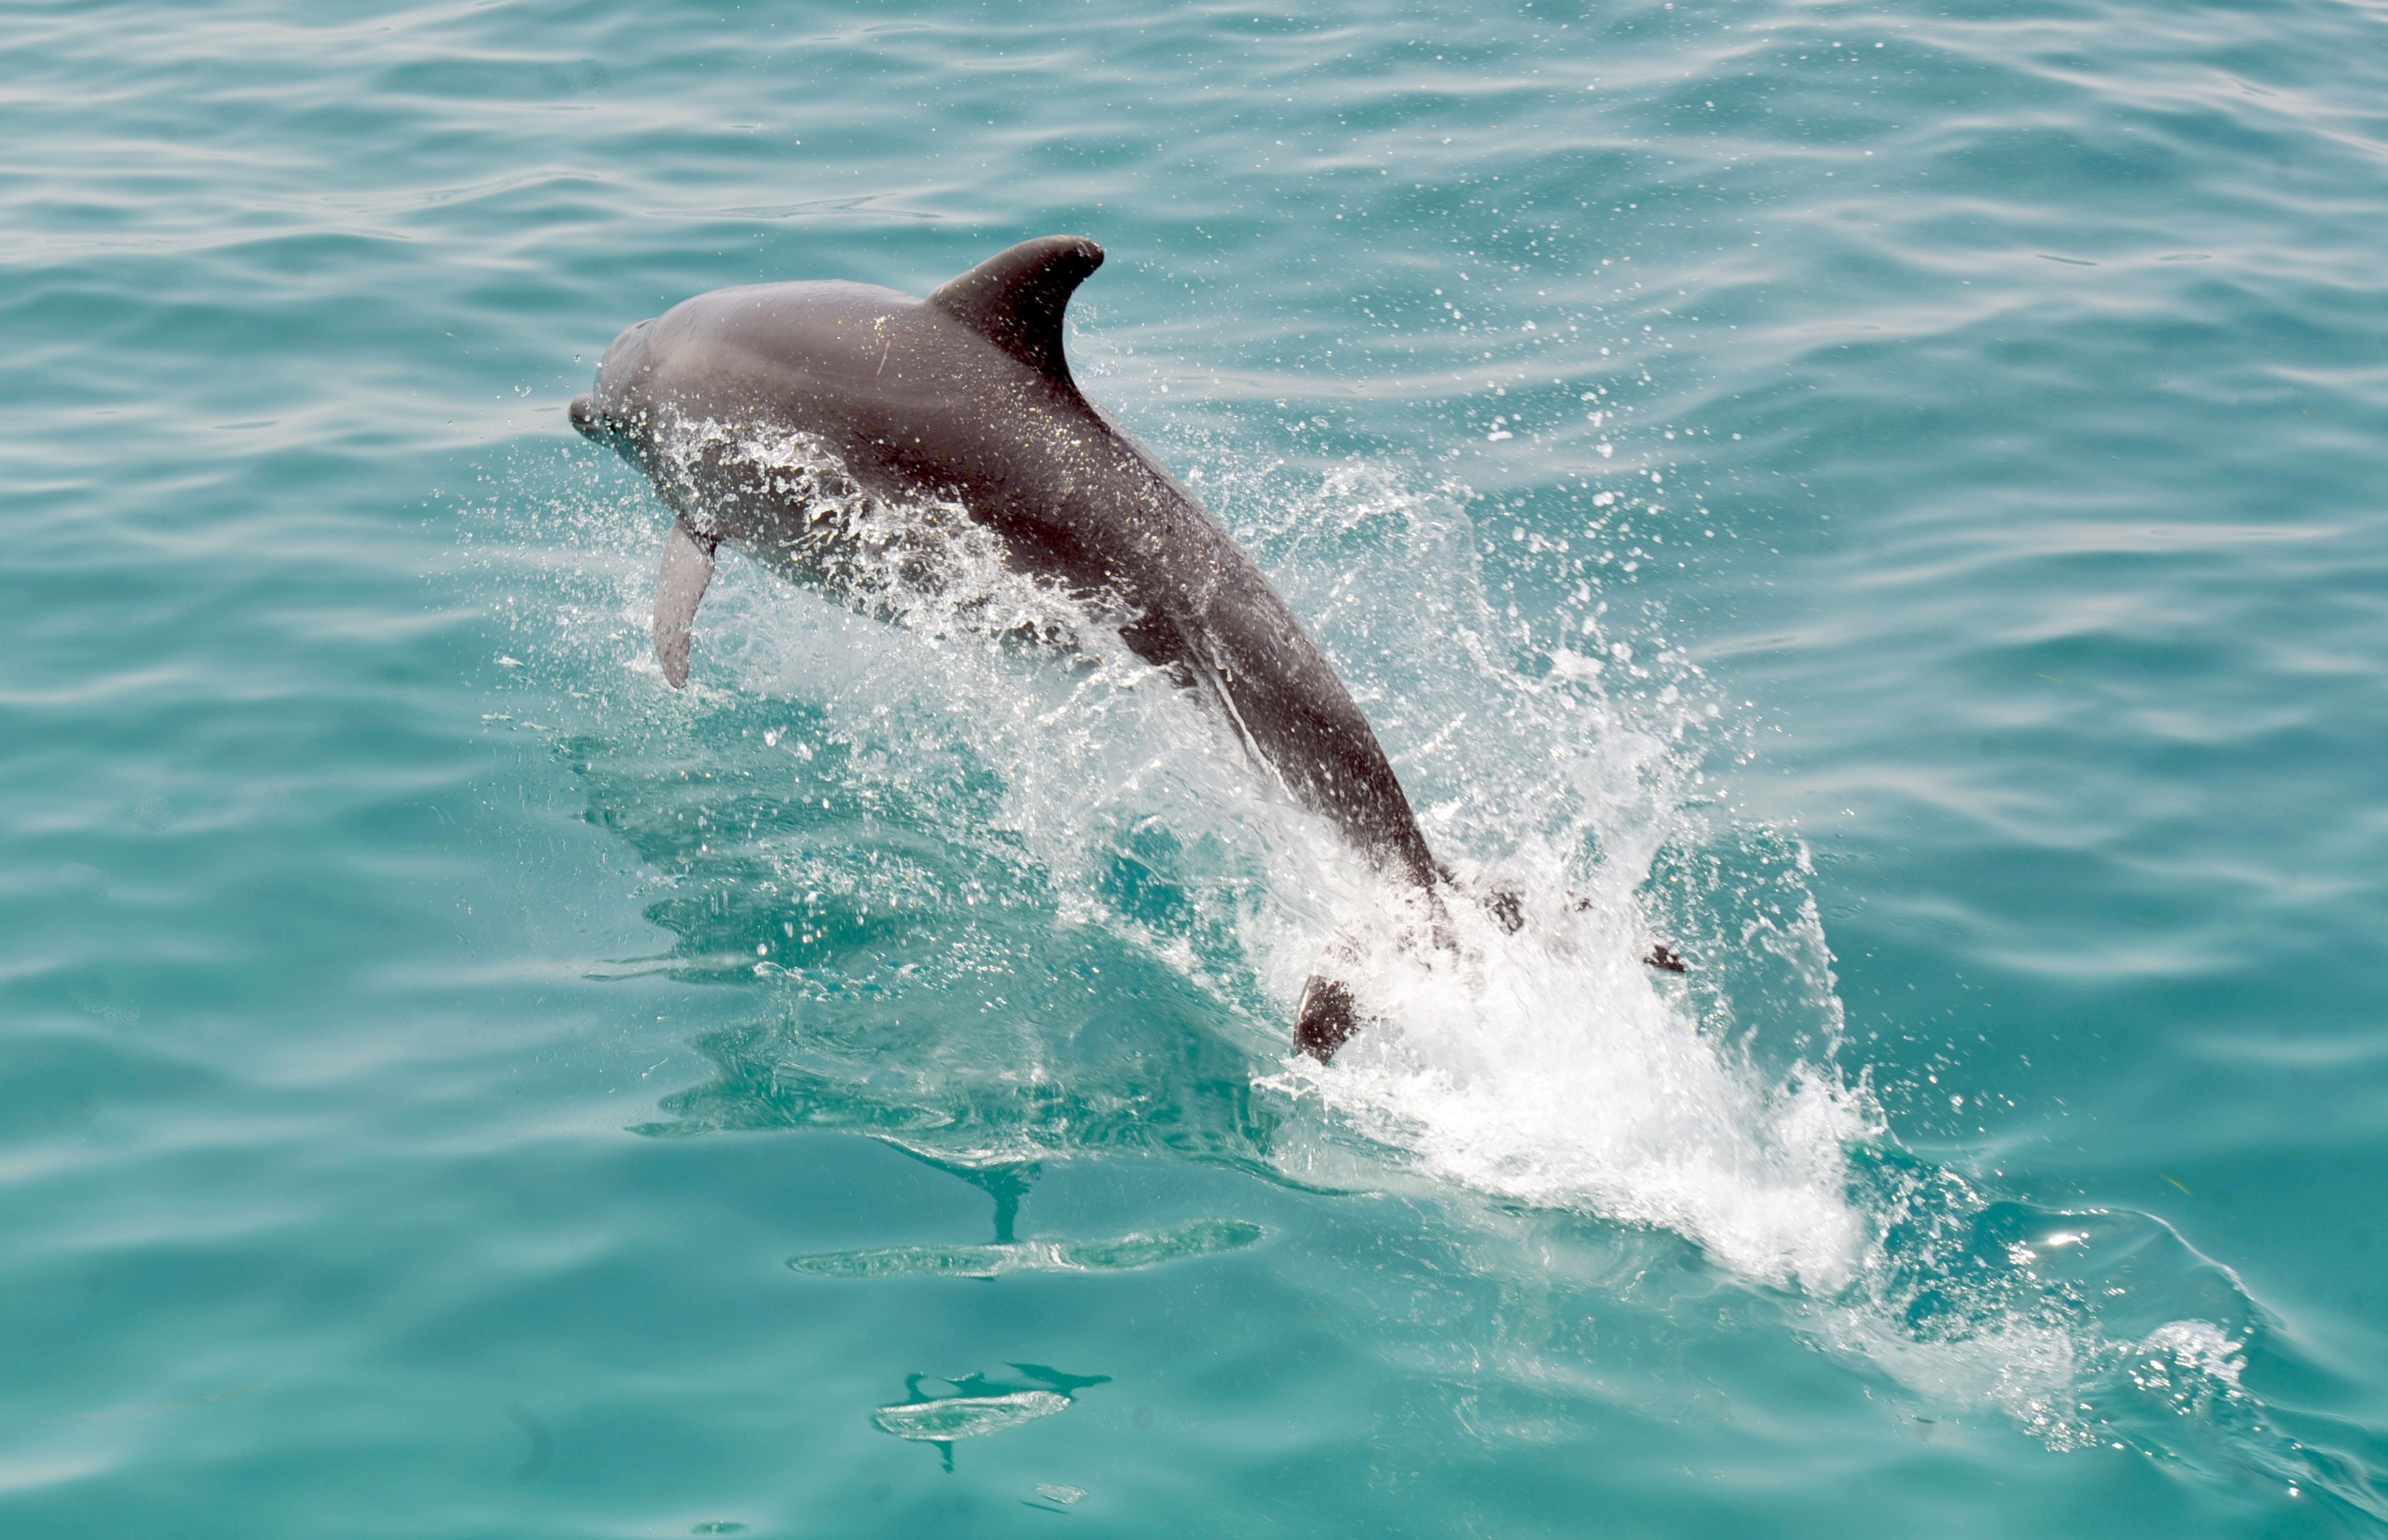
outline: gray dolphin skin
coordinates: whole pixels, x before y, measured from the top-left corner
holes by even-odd
[[[1070,296],[1104,259],[1093,241],[1062,235],[1018,244],[921,299],[850,282],[793,282],[729,288],[698,296],[622,333],[606,352],[591,392],[571,402],[572,425],[638,464],[679,516],[665,543],[654,617],[654,643],[668,682],[686,682],[691,625],[723,541],[798,580],[819,580],[822,532],[800,479],[762,476],[734,454],[672,452],[673,437],[701,424],[715,445],[756,433],[795,434],[819,444],[862,490],[884,499],[952,502],[1000,540],[1009,564],[1085,593],[1115,595],[1135,617],[1120,631],[1130,650],[1213,701],[1250,751],[1301,805],[1327,817],[1380,872],[1433,893],[1443,878],[1377,737],[1324,655],[1251,558],[1183,485],[1075,387],[1063,352],[1063,315]],[[1302,1050],[1324,1063],[1360,1023],[1351,994],[1332,979],[1311,979],[1295,1033]]]

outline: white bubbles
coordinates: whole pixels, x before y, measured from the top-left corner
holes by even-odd
[[[1860,1355],[1927,1404],[1942,1408],[1991,1410],[2001,1413],[2053,1448],[2065,1450],[2100,1442],[2095,1429],[2077,1411],[2076,1382],[2080,1355],[2075,1334],[2063,1327],[2019,1317],[1998,1317],[1986,1321],[1978,1331],[1952,1339],[1919,1336],[1888,1312],[1860,1306],[1824,1311],[1819,1322],[1829,1343]]]
[[[2242,1343],[2231,1341],[2219,1328],[2202,1320],[2170,1321],[2148,1335],[2140,1347],[2154,1367],[2167,1366],[2208,1378],[2220,1384],[2236,1390],[2245,1364]]]

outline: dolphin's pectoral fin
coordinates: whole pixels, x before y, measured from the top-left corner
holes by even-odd
[[[1026,366],[1074,389],[1063,352],[1063,314],[1073,291],[1104,261],[1101,248],[1082,236],[1040,237],[1013,247],[936,289],[926,301],[986,337]]]
[[[1344,985],[1322,975],[1313,975],[1306,981],[1297,1014],[1295,1042],[1297,1049],[1323,1064],[1329,1063],[1337,1050],[1357,1032],[1361,1025],[1356,1000]]]
[[[667,536],[660,569],[653,623],[654,643],[667,681],[676,690],[685,686],[689,673],[692,623],[714,570],[717,541],[695,530],[685,518],[677,519]]]

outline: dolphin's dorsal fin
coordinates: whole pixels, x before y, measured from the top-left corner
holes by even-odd
[[[1096,243],[1079,236],[1059,235],[1034,239],[1009,248],[936,289],[926,300],[983,336],[1024,364],[1064,386],[1074,388],[1063,353],[1062,319],[1068,300],[1080,283],[1101,264],[1105,254]]]

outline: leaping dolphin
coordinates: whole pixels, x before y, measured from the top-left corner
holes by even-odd
[[[1120,631],[1129,649],[1213,700],[1246,746],[1301,805],[1327,817],[1381,873],[1434,896],[1447,880],[1375,734],[1325,655],[1258,566],[1182,483],[1078,389],[1063,354],[1063,314],[1070,297],[1105,255],[1092,240],[1060,235],[1007,249],[922,299],[851,282],[791,282],[729,288],[700,295],[619,334],[603,359],[592,391],[570,403],[572,425],[639,464],[678,516],[665,545],[654,618],[654,643],[668,683],[686,683],[693,618],[723,541],[800,580],[821,580],[823,528],[811,482],[768,475],[722,447],[756,433],[795,434],[819,445],[862,490],[889,501],[950,501],[999,538],[1013,566],[1083,592],[1114,594],[1135,616]],[[1360,1025],[1353,998],[1340,982],[1314,976],[1304,992],[1295,1039],[1323,1063]]]

